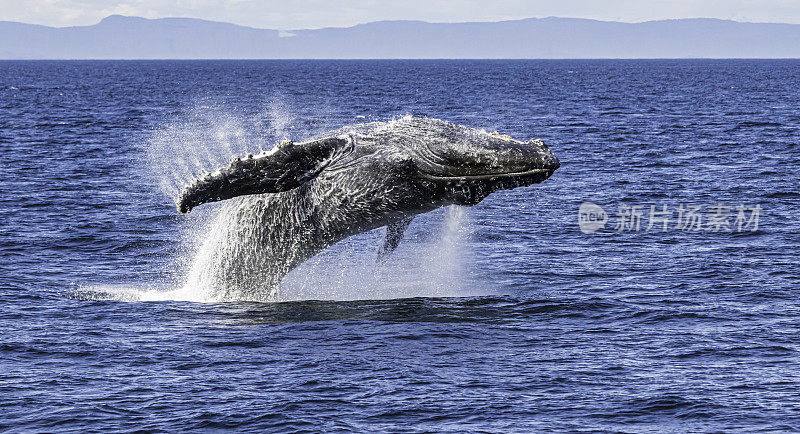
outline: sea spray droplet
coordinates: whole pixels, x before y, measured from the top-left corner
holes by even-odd
[[[442,237],[431,253],[432,261],[426,261],[427,266],[425,270],[436,293],[443,294],[459,294],[463,288],[465,275],[463,266],[463,262],[467,244],[466,240],[469,229],[467,223],[468,217],[466,207],[453,205],[446,208],[444,224],[442,230]]]

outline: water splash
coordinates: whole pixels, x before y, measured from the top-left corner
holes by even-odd
[[[211,105],[197,104],[182,116],[171,121],[159,130],[155,131],[146,146],[148,172],[165,195],[174,199],[186,185],[203,174],[227,164],[233,156],[240,156],[260,152],[267,143],[274,142],[269,132],[259,128],[258,120],[244,118],[233,114],[221,105]]]
[[[268,106],[266,116],[269,121],[269,130],[272,132],[273,136],[279,139],[279,141],[290,140],[290,130],[293,119],[291,108],[284,96],[281,97],[273,100]]]
[[[103,285],[80,288],[82,296],[131,301],[181,300],[203,302],[246,300],[275,301],[310,299],[380,299],[425,296],[460,296],[476,292],[468,289],[469,274],[463,264],[467,253],[465,239],[470,230],[467,211],[460,207],[448,207],[439,236],[421,242],[405,241],[388,262],[376,264],[376,249],[383,229],[344,240],[291,272],[273,293],[218,293],[215,281],[220,276],[214,268],[222,264],[233,243],[247,244],[244,240],[252,236],[234,215],[247,211],[247,198],[237,198],[222,204],[205,206],[182,219],[184,253],[173,259],[169,265],[175,283],[168,285],[137,287]],[[283,140],[294,138],[298,140],[329,129],[332,116],[312,116],[303,112],[303,122],[296,121],[290,100],[282,95],[275,95],[262,110],[250,115],[237,114],[224,105],[216,102],[200,101],[153,133],[147,144],[147,171],[164,194],[173,200],[185,186],[203,174],[228,164],[231,157],[257,153]],[[418,216],[417,230],[438,226],[429,220],[444,213],[436,212],[429,216]]]
[[[386,229],[379,229],[351,237],[337,244],[298,267],[285,277],[275,292],[260,298],[248,292],[222,294],[214,290],[214,270],[210,269],[219,259],[214,256],[220,253],[219,244],[224,241],[231,219],[230,212],[235,212],[239,207],[230,206],[219,211],[202,245],[195,254],[186,283],[176,288],[148,285],[142,287],[123,285],[91,285],[78,288],[75,296],[82,299],[132,301],[185,301],[211,303],[240,300],[270,302],[306,300],[373,300],[418,297],[456,297],[486,295],[487,291],[479,286],[479,278],[470,272],[473,259],[469,247],[469,238],[472,233],[468,209],[456,205],[417,217],[407,231],[407,237],[385,262],[377,262],[377,248]]]
[[[454,297],[478,295],[487,292],[479,287],[476,277],[469,270],[472,257],[468,241],[472,231],[468,209],[458,206],[450,206],[445,209],[418,216],[406,232],[406,237],[385,263],[376,262],[377,248],[386,229],[380,229],[348,238],[293,270],[282,282],[276,295],[276,301],[287,301],[312,299],[337,300],[387,299],[417,297]]]

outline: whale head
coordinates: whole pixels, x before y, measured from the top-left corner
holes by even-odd
[[[375,226],[408,214],[416,214],[449,204],[475,205],[495,191],[531,185],[546,180],[559,166],[559,160],[541,140],[519,141],[497,133],[490,133],[435,119],[407,117],[390,122],[364,124],[342,129],[318,138],[295,144],[287,141],[268,152],[232,161],[231,165],[204,176],[186,188],[178,199],[178,210],[184,213],[201,204],[251,194],[278,193],[313,183],[319,197],[336,202],[330,205],[339,208],[369,209]]]
[[[541,140],[519,141],[496,132],[490,133],[442,121],[424,119],[419,123],[426,126],[423,140],[416,141],[410,152],[419,177],[432,187],[434,196],[449,204],[470,206],[478,203],[495,191],[526,186],[541,182],[550,177],[560,166],[558,158]]]

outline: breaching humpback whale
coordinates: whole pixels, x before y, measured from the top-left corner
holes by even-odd
[[[300,143],[284,142],[267,152],[235,159],[229,166],[205,175],[184,189],[177,202],[178,209],[182,214],[201,204],[235,198],[223,208],[222,213],[227,222],[215,245],[210,247],[211,260],[202,266],[205,280],[222,299],[236,295],[254,299],[267,299],[287,273],[306,260],[335,243],[350,236],[383,226],[388,228],[378,256],[385,256],[396,247],[413,216],[447,205],[475,205],[495,191],[530,185],[547,179],[559,166],[559,160],[540,139],[522,142],[500,134],[486,132],[432,118],[406,117],[388,122],[375,122],[346,127]]]

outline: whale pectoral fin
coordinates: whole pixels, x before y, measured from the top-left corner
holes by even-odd
[[[184,213],[201,204],[228,199],[244,195],[281,192],[293,189],[314,178],[326,167],[335,152],[352,144],[353,138],[348,136],[327,138],[299,144],[284,142],[271,151],[243,159],[235,158],[229,166],[204,176],[185,188],[177,200],[178,211]]]
[[[414,217],[413,215],[388,225],[384,239],[378,253],[378,262],[382,262],[386,260],[391,253],[395,250],[404,236],[405,231],[409,226]]]

